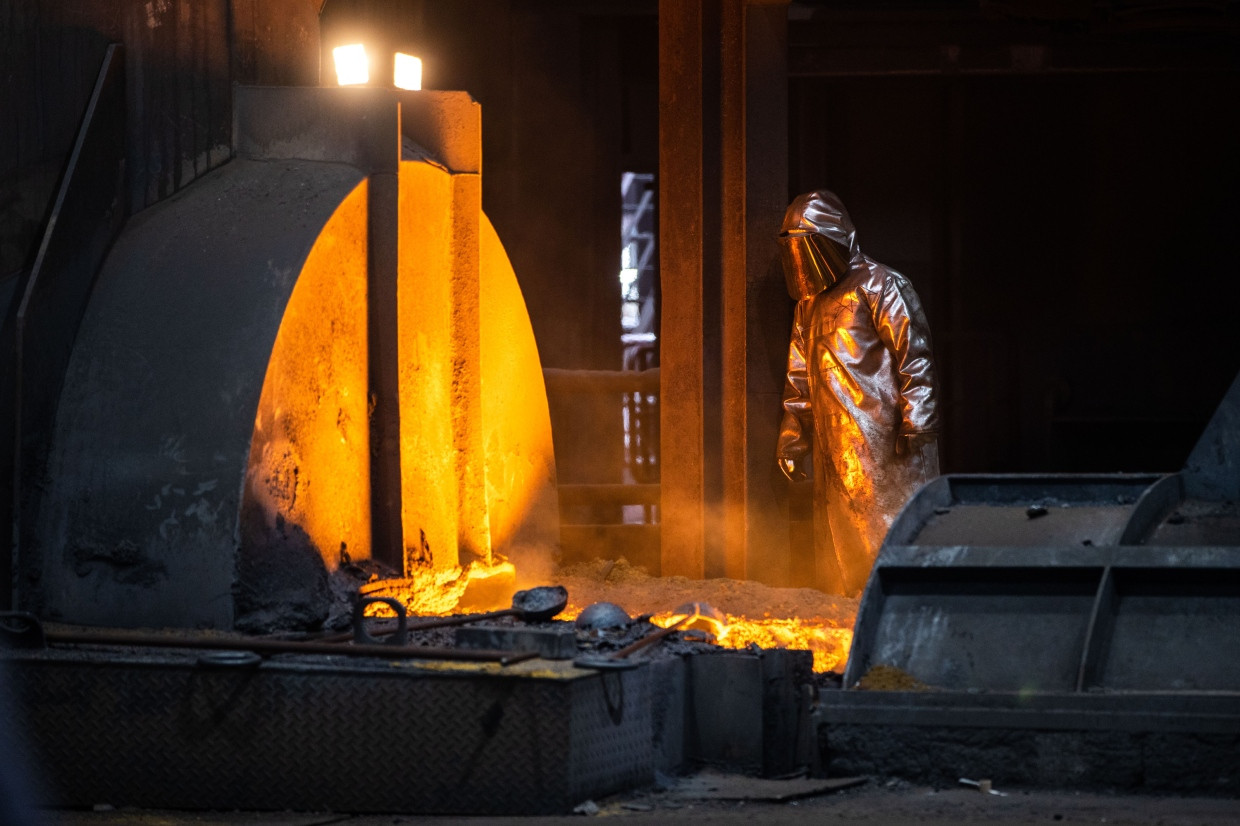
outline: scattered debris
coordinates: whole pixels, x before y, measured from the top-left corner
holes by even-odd
[[[625,628],[632,622],[632,618],[623,608],[612,602],[603,601],[594,603],[586,607],[578,616],[575,621],[577,629],[586,631],[603,630],[615,628]]]
[[[656,769],[655,772],[655,778],[654,789],[661,792],[668,791],[676,787],[677,781],[675,776],[665,773]]]
[[[1029,519],[1033,519],[1045,516],[1048,514],[1047,508],[1041,505],[1033,505],[1026,510],[1026,514]]]
[[[980,793],[1001,796],[1005,796],[1007,794],[994,789],[991,779],[974,780],[966,778],[959,778],[960,785],[970,786],[978,789]]]
[[[693,800],[713,800],[787,802],[856,786],[866,782],[866,777],[768,779],[704,770],[695,775],[680,779],[669,796],[682,801]]]
[[[906,672],[893,666],[880,664],[872,667],[856,684],[855,688],[862,690],[897,691],[932,691],[932,687],[918,680]]]
[[[576,806],[572,811],[574,814],[578,814],[590,816],[598,814],[601,808],[592,800],[588,800]]]

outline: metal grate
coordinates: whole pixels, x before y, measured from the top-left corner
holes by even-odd
[[[492,665],[343,662],[327,657],[268,660],[253,668],[209,668],[187,655],[141,656],[75,652],[13,653],[8,659],[17,699],[10,712],[29,732],[37,765],[48,784],[42,799],[55,806],[126,805],[161,808],[530,815],[564,813],[582,801],[652,782],[653,766],[648,669],[602,674],[538,660],[505,669]]]

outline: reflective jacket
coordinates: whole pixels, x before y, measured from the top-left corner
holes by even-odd
[[[916,293],[903,275],[861,254],[850,220],[840,204],[839,226],[829,228],[833,237],[848,237],[849,269],[830,287],[797,303],[789,351],[777,458],[799,460],[813,450],[816,552],[820,587],[851,596],[863,588],[875,558],[893,519],[918,487],[938,475],[937,396],[928,324]]]

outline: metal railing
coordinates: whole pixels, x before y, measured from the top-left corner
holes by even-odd
[[[625,483],[560,484],[561,544],[564,562],[624,558],[632,564],[644,567],[652,574],[659,574],[660,549],[658,515],[660,488],[658,481],[658,405],[660,374],[658,369],[606,371],[545,368],[543,372],[548,397],[571,394],[618,395],[624,417],[625,463]],[[606,514],[618,515],[618,521],[604,519]]]

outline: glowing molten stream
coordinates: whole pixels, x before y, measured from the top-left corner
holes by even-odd
[[[815,672],[844,671],[852,641],[856,601],[828,596],[810,589],[775,589],[756,582],[729,580],[690,581],[682,577],[651,577],[624,564],[603,563],[612,578],[601,577],[588,570],[562,571],[551,580],[518,586],[560,583],[569,589],[570,603],[555,619],[573,621],[586,606],[602,600],[618,603],[632,615],[649,614],[653,624],[666,628],[687,616],[691,617],[679,629],[688,637],[695,633],[724,648],[745,649],[755,645],[764,649],[810,650]],[[377,580],[361,588],[363,596],[396,597],[412,615],[434,616],[482,612],[511,607],[517,573],[512,563],[499,557],[491,566],[476,562],[465,567],[437,570],[426,567],[405,578]],[[378,602],[367,607],[369,616],[391,616],[391,610]],[[737,612],[719,610],[711,605],[723,605]],[[667,605],[678,606],[670,611],[662,608]],[[775,612],[793,616],[770,616]]]
[[[814,672],[836,671],[842,673],[851,645],[853,633],[851,628],[833,627],[823,624],[823,620],[804,620],[797,618],[763,618],[757,619],[725,614],[723,620],[700,615],[685,625],[698,628],[709,627],[717,645],[733,649],[743,649],[753,645],[766,649],[810,650],[814,656]],[[685,615],[679,613],[669,612],[654,615],[650,621],[662,627],[671,625]]]

